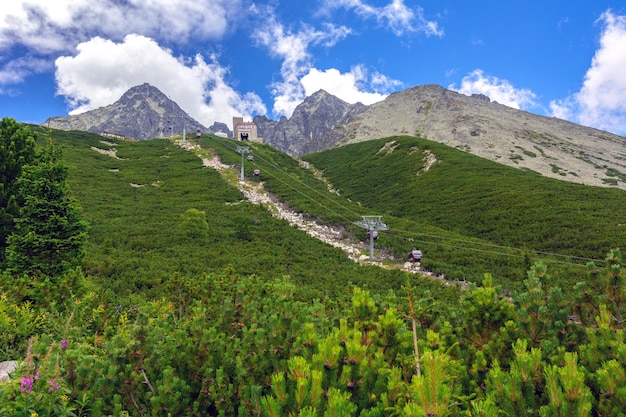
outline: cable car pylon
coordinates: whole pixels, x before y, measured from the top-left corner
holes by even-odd
[[[242,160],[241,165],[240,182],[244,182],[244,155],[245,155],[251,152],[249,147],[247,146],[237,146],[237,152],[241,154]]]
[[[381,221],[382,216],[362,216],[362,220],[355,222],[355,226],[356,225],[367,230],[370,240],[370,256],[369,261],[373,263],[374,241],[374,232],[381,231],[389,230],[389,227]]]

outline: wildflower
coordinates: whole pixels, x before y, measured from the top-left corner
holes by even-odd
[[[61,341],[61,349],[66,349],[68,346],[68,341],[64,339],[62,340]]]
[[[24,393],[28,392],[28,393],[32,392],[33,388],[33,382],[34,382],[33,378],[28,377],[24,377],[21,381],[21,392]]]
[[[60,389],[60,385],[53,380],[50,380],[50,383],[49,392],[51,392],[55,390],[59,390]]]
[[[31,417],[37,417],[39,416],[37,412],[32,412],[30,416]]]

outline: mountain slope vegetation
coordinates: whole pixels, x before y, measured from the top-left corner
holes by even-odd
[[[592,191],[590,203],[580,189],[561,188],[532,173],[503,169],[466,154],[419,138],[402,137],[371,141],[310,156],[311,166],[262,144],[248,143],[253,159],[244,161],[244,182],[262,182],[272,196],[312,220],[342,228],[345,240],[365,241],[365,231],[354,224],[364,215],[379,215],[391,227],[376,239],[376,264],[353,262],[342,252],[271,215],[269,208],[248,202],[238,187],[242,143],[213,136],[199,137],[200,150],[183,150],[178,140],[121,141],[82,132],[41,131],[33,127],[41,136],[51,136],[70,167],[67,183],[89,226],[82,267],[54,277],[0,273],[0,361],[15,360],[16,369],[8,379],[0,380],[0,415],[101,416],[373,416],[621,415],[626,398],[624,312],[626,287],[620,249],[601,250],[621,241],[621,235],[603,224],[618,221],[610,212],[622,196]],[[539,202],[546,196],[544,188],[555,193],[571,192],[571,200],[555,198],[538,211],[520,209],[518,217],[532,225],[530,231],[553,227],[567,244],[541,252],[530,235],[512,226],[500,233],[513,216],[493,216],[492,230],[471,227],[471,218],[492,207],[506,213],[519,201]],[[452,280],[470,280],[466,290],[399,269],[413,244],[424,250],[423,267]],[[219,171],[203,166],[198,154],[215,156],[231,167]],[[582,227],[579,242],[561,229]],[[594,204],[595,199],[614,199],[607,211]],[[607,233],[596,240],[585,221]],[[435,200],[437,187],[457,195]],[[489,206],[472,207],[480,196],[491,198]],[[604,259],[583,268],[591,256]],[[560,214],[567,214],[569,223],[557,223]],[[431,207],[419,206],[427,196]],[[550,221],[534,218],[543,213]]]
[[[273,216],[264,208],[246,201],[240,191],[224,182],[215,170],[203,167],[199,158],[191,152],[185,151],[167,139],[112,142],[97,135],[75,132],[58,132],[57,143],[65,148],[66,157],[72,168],[70,185],[84,212],[84,217],[90,224],[90,237],[87,247],[88,256],[83,268],[86,273],[117,295],[142,293],[142,298],[151,293],[158,297],[160,286],[175,276],[191,276],[222,271],[228,267],[243,275],[255,274],[261,280],[288,274],[301,285],[300,290],[309,299],[327,294],[336,295],[349,283],[366,287],[374,286],[378,292],[399,287],[403,281],[401,272],[385,271],[361,266],[347,259],[341,251],[306,235]],[[206,146],[221,150],[224,163],[240,164],[240,155],[230,148],[219,147],[219,140],[232,145],[233,141],[212,136]],[[282,154],[263,147],[271,158],[280,161]],[[115,150],[114,157],[101,152]],[[200,216],[199,223],[193,220],[194,213]],[[332,265],[332,274],[328,270],[328,265]],[[387,277],[379,280],[381,273]]]
[[[543,177],[535,173],[504,166],[428,140],[411,137],[394,137],[349,145],[307,156],[304,159],[314,164],[344,197],[361,203],[383,214],[410,219],[453,232],[468,238],[482,239],[495,245],[520,249],[515,253],[534,258],[551,258],[550,254],[564,255],[563,261],[569,262],[577,259],[601,259],[611,248],[620,246],[626,236],[626,194],[620,190],[585,186]],[[421,240],[434,240],[421,230],[415,230]],[[429,256],[435,256],[435,250],[428,250]]]

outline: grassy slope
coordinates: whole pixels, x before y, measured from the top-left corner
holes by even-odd
[[[467,237],[478,238],[500,245],[526,249],[532,259],[540,257],[534,251],[556,253],[588,258],[603,259],[609,249],[619,247],[626,238],[626,227],[622,226],[626,218],[626,193],[620,190],[579,185],[545,178],[533,173],[504,166],[427,140],[409,137],[397,137],[365,142],[310,155],[304,158],[314,164],[345,196],[377,210],[382,214],[406,218],[458,233]],[[425,149],[436,155],[438,162],[425,173],[416,175],[423,166]],[[378,152],[392,139],[398,142],[392,153]]]
[[[323,222],[344,225],[347,237],[364,239],[364,231],[353,224],[363,215],[380,214],[392,230],[381,234],[376,245],[395,255],[400,263],[413,243],[425,251],[424,266],[449,278],[480,282],[485,272],[492,273],[496,282],[512,290],[518,290],[532,261],[551,257],[540,252],[558,253],[602,260],[608,249],[621,246],[626,230],[618,224],[626,217],[626,194],[618,190],[588,187],[547,179],[535,174],[506,167],[427,140],[403,137],[391,153],[378,152],[389,139],[353,144],[306,157],[341,191],[340,196],[329,192],[325,184],[291,158],[266,145],[249,143],[256,160],[245,163],[247,181],[263,181],[266,187],[299,212]],[[54,131],[54,139],[66,148],[66,159],[71,166],[70,185],[92,225],[85,270],[115,294],[149,293],[158,296],[160,286],[176,274],[190,276],[220,271],[231,265],[239,274],[256,274],[262,279],[289,274],[300,286],[303,298],[341,294],[347,282],[380,292],[399,289],[404,279],[401,273],[357,266],[340,251],[322,243],[270,216],[265,209],[245,202],[237,188],[227,185],[215,170],[203,168],[198,158],[167,140],[116,143],[121,161],[89,149],[90,145],[107,149],[100,136],[84,133]],[[236,151],[237,142],[217,137],[202,137],[201,146],[218,154],[223,162],[233,165],[233,174],[238,177],[241,157]],[[209,228],[206,237],[190,237],[181,227],[181,216],[191,207],[205,212]],[[550,262],[550,270],[565,289],[587,276],[583,267]],[[434,153],[438,162],[427,173],[415,175],[424,166],[424,149]],[[584,265],[584,259],[552,258]],[[261,177],[251,176],[254,168],[261,169]],[[132,182],[145,187],[131,187]]]
[[[220,272],[231,266],[240,275],[256,275],[262,280],[288,275],[299,285],[299,294],[304,299],[347,296],[346,286],[353,284],[381,293],[391,290],[400,290],[405,278],[404,273],[361,266],[347,259],[343,252],[317,240],[271,216],[264,208],[245,202],[239,190],[226,184],[215,170],[203,167],[199,158],[190,152],[184,151],[168,140],[155,140],[136,142],[110,140],[89,133],[53,131],[53,139],[65,149],[65,159],[71,167],[69,180],[71,189],[90,225],[90,236],[83,270],[111,296],[130,302],[135,298],[158,298],[162,287],[176,275],[191,277],[207,273]],[[182,215],[191,208],[205,211],[208,228],[207,236],[193,237],[182,226]],[[115,143],[119,159],[93,151],[90,146],[109,149],[103,140]],[[223,148],[225,163],[240,162],[240,156],[230,148]],[[422,287],[434,289],[445,297],[456,297],[454,290],[441,293],[439,285],[423,280]],[[263,152],[278,162],[287,157],[266,147]],[[144,185],[135,188],[131,184]]]

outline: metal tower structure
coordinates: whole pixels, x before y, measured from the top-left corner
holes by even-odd
[[[241,169],[240,182],[244,182],[244,156],[249,153],[251,152],[249,147],[247,146],[237,146],[237,152],[240,153],[242,158],[241,163]]]
[[[389,230],[389,227],[381,221],[382,216],[362,216],[362,220],[354,223],[358,226],[368,230],[370,239],[370,256],[369,261],[373,263],[374,241],[374,231],[382,231]]]

